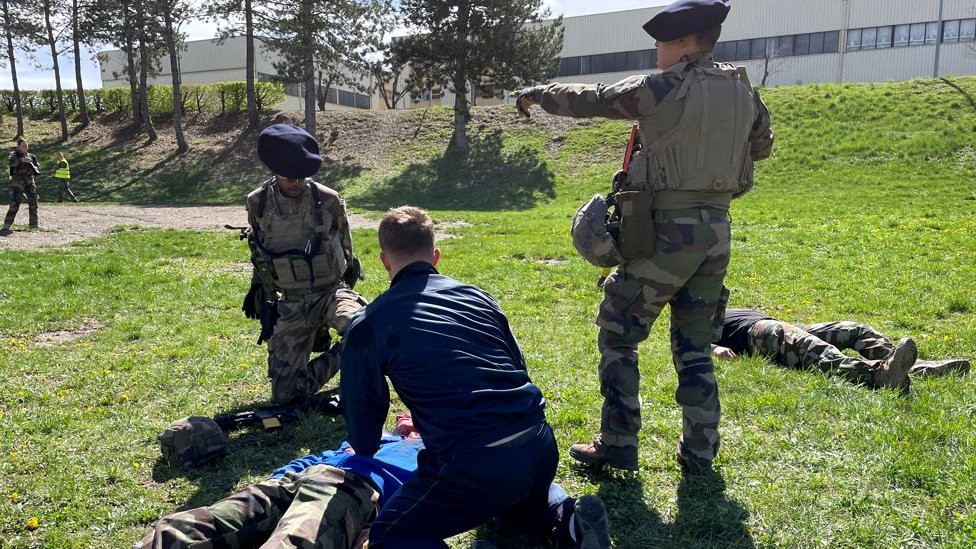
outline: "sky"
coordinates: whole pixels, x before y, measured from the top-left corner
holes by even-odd
[[[50,89],[55,87],[55,82],[50,49],[47,45],[37,48],[32,56],[20,53],[17,59],[18,84],[21,89]],[[605,0],[599,3],[592,0],[544,0],[544,4],[550,9],[554,15],[574,16],[605,12],[625,10],[667,4],[671,0]],[[83,50],[82,80],[86,88],[101,88],[101,80],[97,61],[94,60],[94,52]],[[215,36],[218,23],[213,21],[193,21],[184,28],[188,40],[208,39]],[[75,85],[73,57],[67,54],[59,56],[62,88],[73,89]],[[0,72],[0,89],[12,89],[11,76],[4,51],[4,58]],[[198,5],[202,0],[194,0]],[[102,49],[112,49],[109,45]]]

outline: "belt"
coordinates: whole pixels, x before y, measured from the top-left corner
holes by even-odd
[[[324,286],[302,289],[279,289],[285,299],[294,299],[303,297],[311,294],[322,293],[327,291],[337,286],[334,282]]]
[[[653,220],[657,222],[671,221],[712,222],[729,222],[729,212],[720,208],[704,207],[700,208],[674,209],[662,210],[656,209],[652,211]]]

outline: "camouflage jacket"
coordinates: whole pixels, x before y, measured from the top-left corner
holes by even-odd
[[[33,166],[37,166],[37,157],[30,153],[20,154],[18,150],[14,150],[9,154],[8,163],[11,175],[34,175]]]
[[[686,59],[656,74],[631,76],[609,86],[602,83],[592,84],[566,84],[554,83],[543,87],[535,99],[543,110],[555,115],[577,117],[600,117],[639,121],[642,137],[645,143],[655,136],[663,135],[677,124],[682,113],[658,108],[659,104],[670,94],[676,90],[684,79],[684,69],[690,65],[735,69],[733,65],[716,63],[710,53]],[[749,135],[751,157],[754,161],[766,158],[771,154],[773,141],[769,111],[763,103],[758,92],[750,86],[758,112]]]

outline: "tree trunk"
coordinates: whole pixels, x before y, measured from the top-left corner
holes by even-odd
[[[12,29],[5,25],[7,44],[8,59],[10,66],[16,117],[17,119],[17,136],[24,136],[24,130],[23,111],[16,69],[16,61],[13,44]],[[2,0],[3,17],[4,21],[10,21],[10,19],[7,0]]]
[[[448,146],[448,151],[453,150],[463,155],[467,155],[470,151],[470,145],[466,131],[466,125],[470,118],[467,96],[467,84],[462,76],[459,80],[454,81],[455,96],[454,115],[454,131]]]
[[[303,71],[305,94],[304,110],[306,131],[314,137],[316,133],[316,110],[315,75],[312,43],[314,39],[311,24],[312,0],[302,0],[300,10],[302,25],[302,35],[298,37],[298,41],[307,45],[304,54]]]
[[[182,154],[188,151],[189,147],[184,134],[182,126],[182,108],[183,102],[181,88],[181,80],[180,61],[178,56],[171,12],[169,9],[164,9],[164,19],[166,27],[166,43],[170,59],[172,78],[173,116],[173,121],[174,132],[178,147],[177,148],[177,153]]]
[[[79,13],[78,0],[73,0],[72,11],[72,32],[74,59],[74,65],[80,122],[83,127],[90,124],[89,114],[83,85],[82,76],[81,54],[80,49]]]
[[[131,33],[133,28],[129,10],[129,4],[124,4],[123,9],[124,24],[126,28],[124,32],[125,47],[125,51],[127,58],[127,72],[130,88],[130,99],[133,124],[141,124],[142,120],[141,111],[141,104],[136,74],[134,55],[135,44]]]
[[[63,94],[60,75],[59,63],[56,44],[50,18],[51,12],[50,0],[44,0],[43,5],[45,24],[52,56],[53,68],[55,78],[57,107],[61,132],[61,140],[65,142],[68,138],[68,133]]]
[[[245,0],[244,4],[245,16],[246,65],[246,83],[247,103],[248,121],[249,127],[254,128],[258,126],[259,122],[259,111],[255,88],[255,57],[254,38],[253,19],[252,0]]]
[[[138,37],[139,57],[140,72],[139,79],[139,90],[140,100],[139,105],[143,126],[146,132],[150,142],[155,141],[158,137],[151,118],[148,103],[148,73],[150,61],[147,54],[147,44],[146,27],[147,23],[145,15],[145,7],[142,0],[137,0],[136,6],[137,10],[136,18],[140,26],[140,33]]]

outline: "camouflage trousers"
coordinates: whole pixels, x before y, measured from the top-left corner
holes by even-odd
[[[22,203],[26,200],[28,205],[29,221],[29,225],[36,227],[38,224],[38,203],[39,197],[33,177],[27,176],[13,176],[9,190],[9,203],[8,210],[4,219],[4,226],[9,226],[13,224]]]
[[[275,548],[306,548],[345,549],[361,547],[366,538],[368,526],[377,513],[378,492],[361,476],[326,465],[317,465],[297,474],[291,473],[248,486],[243,490],[210,506],[178,512],[161,519],[144,539],[133,546],[137,549],[180,549],[187,548],[206,549]]]
[[[600,329],[598,345],[601,356],[599,367],[601,390],[604,400],[601,417],[601,437],[604,443],[615,446],[637,446],[637,434],[641,426],[638,359],[638,344],[647,338],[653,324],[667,304],[671,309],[671,349],[678,382],[675,397],[684,414],[679,450],[685,456],[710,462],[718,452],[720,408],[718,388],[710,353],[714,320],[730,256],[730,227],[726,211],[707,209],[655,211],[656,247],[652,255],[627,261],[604,283],[605,294],[597,320]]]
[[[325,353],[322,360],[309,361],[315,339],[321,330],[333,329],[340,335],[344,334],[353,315],[363,307],[364,300],[356,293],[341,283],[324,290],[309,293],[293,292],[287,293],[278,303],[279,316],[268,344],[268,373],[272,386],[272,399],[280,405],[295,402],[311,396],[336,375],[339,369],[337,353]]]
[[[78,200],[74,194],[70,187],[70,181],[65,179],[58,179],[57,187],[58,195],[57,201],[62,202],[65,200],[69,200],[74,202],[78,202]]]
[[[846,321],[804,325],[794,325],[776,320],[762,320],[755,323],[748,331],[748,349],[751,354],[765,356],[777,363],[792,368],[818,369],[827,373],[836,373],[856,383],[873,384],[873,372],[877,369],[875,362],[888,356],[895,346],[885,336],[866,324]],[[841,351],[852,348],[866,360],[849,357]]]

